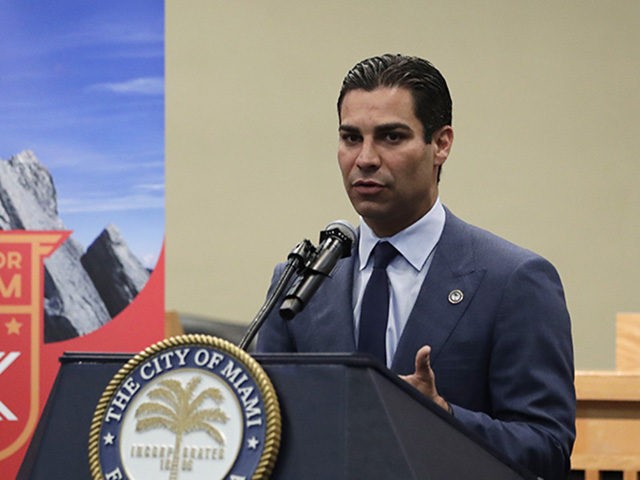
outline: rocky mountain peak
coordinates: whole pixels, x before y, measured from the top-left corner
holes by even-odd
[[[118,229],[110,223],[101,233],[91,245],[81,259],[82,264],[88,273],[108,308],[110,314],[114,316],[124,309],[143,288],[149,277],[149,272],[127,246]]]
[[[115,226],[109,225],[92,244],[86,254],[82,245],[71,237],[45,261],[45,290],[44,295],[45,341],[58,341],[89,333],[106,323],[127,305],[143,287],[150,274],[130,250]],[[32,151],[26,150],[6,160],[0,159],[0,230],[65,230],[64,224],[58,215],[56,190],[52,176]],[[86,262],[91,273],[82,266]]]
[[[5,161],[0,161],[0,202],[4,203],[6,211],[11,211],[12,226],[7,226],[0,224],[0,228],[5,229],[15,228],[34,229],[62,229],[62,224],[58,216],[56,190],[50,173],[39,161],[32,151],[26,150]]]

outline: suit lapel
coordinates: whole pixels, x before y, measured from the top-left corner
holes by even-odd
[[[415,354],[419,348],[426,344],[432,346],[431,359],[432,364],[436,362],[439,354],[473,297],[484,276],[484,271],[476,268],[472,236],[465,234],[466,224],[446,210],[446,219],[444,229],[436,249],[432,263],[400,339],[392,365],[392,370],[404,374],[413,372],[415,368]],[[458,302],[460,296],[454,293],[457,289],[462,293],[462,299]]]

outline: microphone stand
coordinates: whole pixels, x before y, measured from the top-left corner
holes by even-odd
[[[299,273],[304,269],[307,261],[315,252],[315,248],[310,241],[305,239],[297,245],[288,256],[287,264],[275,287],[250,324],[248,329],[241,341],[238,347],[247,352],[248,347],[271,311],[294,274]]]

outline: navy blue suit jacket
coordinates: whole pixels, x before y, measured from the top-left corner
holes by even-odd
[[[400,375],[414,372],[416,351],[425,344],[432,346],[431,364],[435,373],[438,392],[452,405],[455,417],[499,451],[546,480],[565,479],[570,466],[569,459],[575,436],[575,403],[573,354],[570,321],[559,276],[553,266],[540,256],[460,220],[447,210],[445,226],[428,273],[399,342],[391,369]],[[326,279],[304,310],[289,322],[282,320],[276,308],[265,322],[257,342],[257,350],[264,352],[352,352],[356,350],[353,322],[352,292],[355,255],[339,261],[331,277]],[[463,292],[463,300],[456,304],[449,301],[449,293],[457,289]],[[276,280],[283,270],[280,264],[273,275]]]

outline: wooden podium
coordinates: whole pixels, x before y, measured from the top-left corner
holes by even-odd
[[[572,480],[640,480],[640,313],[620,313],[616,319],[616,371],[576,371],[577,417],[576,421],[577,435],[572,457]]]

